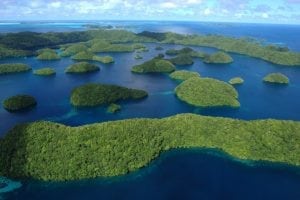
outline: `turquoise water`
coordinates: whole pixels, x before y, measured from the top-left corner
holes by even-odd
[[[34,58],[23,58],[0,60],[0,63],[15,62],[26,63],[37,69],[48,66],[55,68],[57,75],[53,77],[39,77],[29,73],[0,76],[0,102],[12,95],[23,93],[30,94],[37,98],[38,104],[36,108],[29,112],[10,114],[0,107],[0,136],[4,136],[7,131],[18,123],[39,120],[49,120],[75,126],[97,122],[138,117],[164,117],[180,113],[195,113],[205,115],[230,117],[242,119],[259,119],[270,118],[292,120],[300,120],[300,68],[275,65],[258,59],[236,54],[231,54],[235,61],[231,64],[225,65],[217,65],[205,64],[199,59],[194,59],[195,63],[191,66],[177,67],[177,69],[185,69],[198,72],[204,77],[211,77],[226,81],[235,76],[241,76],[245,81],[244,85],[237,86],[241,108],[237,109],[227,108],[207,109],[190,106],[178,100],[172,92],[179,82],[172,80],[165,74],[151,74],[145,75],[133,74],[129,71],[133,65],[139,64],[151,58],[162,51],[155,51],[156,44],[147,44],[150,50],[142,54],[144,58],[140,60],[134,60],[135,53],[98,54],[102,55],[110,55],[114,57],[115,63],[107,65],[97,64],[101,68],[100,72],[83,75],[66,75],[63,70],[73,62],[69,57],[58,61],[39,61]],[[65,183],[44,183],[32,181],[22,181],[23,187],[2,195],[5,199],[82,199],[87,198],[96,199],[284,199],[299,199],[300,178],[295,171],[288,167],[267,165],[252,167],[225,159],[224,156],[218,156],[196,151],[174,152],[164,154],[161,159],[153,163],[151,167],[119,179],[107,180],[100,179]],[[297,34],[300,35],[300,26],[259,25],[249,24],[188,23],[178,22],[128,22],[122,24],[128,29],[135,31],[149,30],[156,31],[170,31],[184,33],[212,33],[236,36],[255,36],[268,42],[285,44],[296,50],[300,50],[299,41],[295,39]],[[72,88],[88,82],[96,82],[114,84],[141,89],[148,91],[149,97],[140,101],[128,102],[119,102],[122,106],[121,112],[114,114],[106,113],[106,107],[76,109],[69,105],[69,98]],[[13,32],[32,30],[41,32],[50,31],[82,30],[87,29],[83,26],[88,22],[56,24],[50,23],[0,25],[0,32]],[[290,86],[279,86],[262,83],[262,79],[267,73],[280,72],[286,74],[290,79]],[[217,50],[211,48],[191,47],[198,51],[213,52]],[[162,45],[165,50],[171,48],[180,48],[180,45]],[[111,22],[116,26],[121,22]]]

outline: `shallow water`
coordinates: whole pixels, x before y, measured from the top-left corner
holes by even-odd
[[[64,69],[74,62],[69,58],[64,58],[58,61],[39,61],[34,58],[24,58],[0,60],[0,63],[15,62],[27,63],[35,69],[51,66],[57,71],[57,75],[52,77],[40,77],[29,73],[0,76],[0,102],[12,95],[22,93],[34,95],[38,102],[37,107],[29,112],[10,114],[0,107],[0,137],[3,137],[8,130],[18,123],[39,120],[49,120],[75,126],[97,122],[138,117],[155,117],[159,118],[187,112],[205,115],[230,117],[248,120],[270,118],[292,120],[300,120],[300,68],[275,65],[258,59],[236,54],[232,54],[234,62],[228,65],[217,65],[205,64],[199,59],[194,59],[195,63],[191,66],[177,67],[177,69],[185,69],[198,72],[204,77],[211,77],[226,81],[235,76],[241,76],[245,81],[244,85],[237,86],[241,108],[237,109],[227,108],[204,109],[187,105],[176,98],[172,90],[180,83],[172,80],[165,74],[150,74],[144,75],[134,74],[130,72],[132,66],[146,61],[162,51],[155,51],[156,44],[146,44],[151,51],[142,53],[144,58],[140,60],[134,60],[135,53],[124,53],[102,54],[98,55],[110,55],[114,57],[115,63],[107,65],[96,63],[102,68],[100,72],[82,75],[65,75]],[[299,199],[300,178],[299,173],[286,166],[249,166],[231,160],[224,156],[218,156],[196,151],[174,151],[164,154],[149,167],[124,177],[111,179],[100,179],[63,183],[48,183],[32,181],[22,181],[23,186],[9,193],[0,193],[0,198],[11,199],[137,199]],[[273,43],[288,44],[292,49],[300,50],[300,42],[294,38],[300,34],[300,26],[259,25],[245,24],[162,22],[129,22],[123,24],[126,28],[138,32],[143,30],[160,31],[172,31],[182,33],[210,33],[237,36],[255,36]],[[118,114],[108,114],[104,106],[86,109],[77,109],[70,106],[69,99],[71,88],[89,82],[95,82],[113,84],[147,90],[149,94],[148,98],[137,101],[120,102],[122,109]],[[86,22],[75,23],[70,24],[22,24],[0,25],[0,32],[32,30],[41,32],[50,31],[82,30],[86,30],[83,26]],[[262,79],[267,73],[282,72],[290,78],[290,84],[286,86],[279,86],[263,83]],[[213,52],[217,50],[210,48],[192,47],[197,50]],[[165,49],[172,48],[180,48],[180,45],[162,45]],[[109,23],[103,22],[104,26]],[[121,22],[114,22],[116,25]]]

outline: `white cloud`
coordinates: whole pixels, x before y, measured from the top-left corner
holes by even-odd
[[[206,8],[203,12],[205,16],[206,15],[207,16],[212,14],[212,12],[210,8]]]
[[[187,0],[186,3],[189,4],[198,4],[202,3],[202,0]]]
[[[58,2],[51,2],[49,5],[50,7],[55,8],[60,8],[61,6],[62,5],[60,1],[56,1]]]
[[[168,9],[173,8],[177,8],[178,6],[178,5],[172,2],[163,2],[165,3],[161,3],[160,6],[163,8],[170,8]]]
[[[262,18],[266,18],[265,19],[269,18],[269,14],[267,13],[263,13],[262,16]]]

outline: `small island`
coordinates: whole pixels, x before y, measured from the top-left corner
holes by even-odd
[[[88,50],[88,47],[85,45],[81,43],[77,43],[79,44],[74,44],[67,46],[64,50],[64,46],[62,49],[63,51],[60,55],[63,57],[67,57],[72,56],[80,52],[83,52]]]
[[[17,95],[8,98],[3,101],[3,106],[7,111],[11,112],[15,112],[29,109],[35,107],[37,103],[34,97],[27,95]]]
[[[179,55],[174,58],[169,59],[169,61],[173,63],[175,65],[192,65],[194,62],[191,56],[192,55],[186,54],[177,54]]]
[[[238,100],[238,94],[234,87],[227,83],[216,79],[208,78],[203,78],[193,77],[195,78],[190,78],[179,85],[175,89],[176,96],[181,100],[191,105],[203,107],[218,107],[223,106],[236,107],[240,107],[240,104]]]
[[[219,52],[209,55],[205,56],[203,60],[205,63],[222,64],[226,64],[231,63],[233,62],[233,58],[228,54],[224,52],[220,51]]]
[[[35,69],[33,73],[34,75],[45,76],[52,76],[56,74],[55,70],[51,68],[47,67],[48,68],[43,68],[36,70]]]
[[[70,101],[72,105],[77,106],[89,107],[93,106],[97,106],[105,104],[109,104],[117,102],[119,100],[136,99],[140,99],[148,96],[147,92],[143,90],[132,89],[115,85],[98,84],[94,83],[89,83],[78,87],[72,90]]]
[[[285,75],[281,73],[273,73],[269,74],[263,78],[263,81],[268,83],[281,84],[289,84],[289,78]]]
[[[83,51],[81,52],[80,52],[76,54],[72,57],[73,60],[86,61],[95,61],[100,62],[104,64],[114,63],[114,59],[110,56],[103,56],[103,57],[95,55],[95,54],[89,51]]]
[[[162,59],[161,55],[156,57],[143,63],[144,64],[133,66],[131,70],[131,71],[135,73],[169,73],[175,71],[175,67],[170,61]]]
[[[86,62],[81,62],[73,64],[66,68],[65,73],[87,73],[99,71],[100,69],[97,65]]]
[[[121,110],[121,106],[117,104],[113,103],[112,104],[111,103],[107,109],[107,112],[110,113],[115,113],[120,111]]]
[[[240,77],[235,77],[229,80],[229,84],[233,85],[237,85],[245,83],[244,82],[244,80]]]
[[[184,48],[177,50],[179,49],[168,49],[165,53],[167,54],[165,55],[169,55],[173,56],[171,55],[185,54],[189,54],[195,51],[193,49],[188,47],[184,47]]]
[[[61,59],[59,55],[57,54],[55,50],[51,49],[41,49],[43,50],[39,50],[38,53],[37,59],[40,60],[57,60]]]
[[[165,49],[161,46],[157,46],[156,48],[155,46],[155,50],[160,51]]]
[[[26,64],[20,63],[9,63],[7,64],[0,64],[0,76],[1,74],[5,74],[18,73],[27,72],[31,70],[31,67]]]
[[[137,59],[143,59],[143,58],[140,54],[136,54],[134,58]]]
[[[172,73],[168,76],[171,76],[169,77],[176,80],[180,80],[182,81],[186,80],[190,78],[196,77],[200,77],[200,74],[198,72],[194,72],[185,70],[179,70],[177,71],[176,71]]]

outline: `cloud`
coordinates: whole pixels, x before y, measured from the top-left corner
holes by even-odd
[[[164,2],[159,5],[163,8],[177,8],[178,6],[178,5],[172,2]]]
[[[51,2],[49,5],[50,7],[55,8],[60,8],[62,4],[60,1],[56,1],[58,2]]]
[[[203,12],[203,14],[207,16],[212,14],[212,12],[210,8],[206,8]]]

